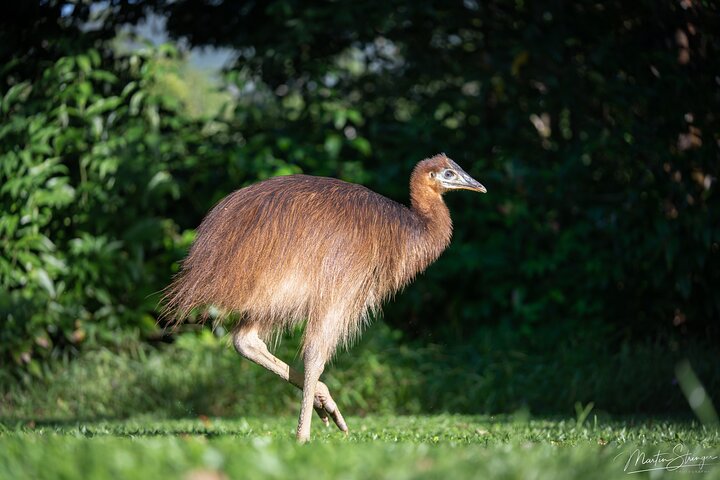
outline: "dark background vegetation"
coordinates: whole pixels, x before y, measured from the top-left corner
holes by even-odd
[[[338,359],[338,378],[357,385],[343,401],[373,411],[373,400],[399,388],[387,410],[509,411],[526,406],[535,411],[565,412],[588,401],[614,413],[682,412],[688,405],[677,384],[675,365],[687,357],[712,398],[720,394],[719,352],[720,324],[720,219],[717,181],[720,174],[720,9],[709,1],[441,1],[271,2],[199,1],[46,1],[17,2],[4,8],[0,36],[0,355],[6,384],[43,389],[68,375],[68,359],[87,353],[76,365],[106,365],[92,356],[102,348],[156,355],[171,367],[190,347],[160,347],[157,303],[206,212],[228,192],[269,176],[301,172],[355,181],[405,203],[409,173],[416,162],[442,150],[488,187],[488,195],[448,194],[455,227],[453,244],[441,259],[384,310],[388,328],[372,329],[369,340]],[[190,47],[229,47],[236,54],[218,80],[187,66]],[[230,385],[210,374],[197,388],[217,390],[213,400],[193,392],[177,393],[188,408],[219,413],[243,411],[217,400]],[[152,381],[163,376],[155,369],[143,374],[126,365],[133,401],[144,390],[153,412],[174,389]],[[157,47],[133,37],[131,27],[149,17],[164,19],[172,42]],[[386,378],[378,365],[399,371]]]

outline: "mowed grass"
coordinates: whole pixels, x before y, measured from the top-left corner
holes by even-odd
[[[591,415],[581,426],[575,419],[529,419],[522,416],[476,416],[439,415],[435,416],[401,416],[349,417],[351,432],[347,437],[333,428],[325,428],[315,418],[312,443],[298,446],[293,437],[295,422],[294,417],[226,419],[206,418],[158,421],[148,417],[119,421],[71,421],[36,423],[16,420],[0,422],[0,479],[96,478],[173,478],[199,480],[234,478],[374,478],[385,479],[422,478],[535,478],[539,479],[612,478],[673,478],[690,475],[694,478],[719,478],[720,431],[688,421],[641,419],[596,419]],[[642,464],[637,453],[644,452],[646,462],[659,451],[664,452],[664,460]],[[650,468],[660,468],[651,472],[629,473]]]

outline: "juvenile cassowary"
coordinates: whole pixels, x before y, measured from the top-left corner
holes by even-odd
[[[341,431],[347,432],[348,428],[326,385],[318,380],[325,366],[339,345],[347,346],[359,335],[372,312],[376,312],[387,298],[405,286],[445,250],[451,238],[452,222],[442,196],[446,191],[462,189],[485,193],[486,189],[443,153],[417,163],[410,178],[410,207],[397,203],[362,186],[331,178],[297,175],[271,178],[231,193],[211,210],[197,230],[197,236],[179,273],[165,293],[165,315],[177,324],[196,308],[216,307],[220,312],[235,313],[239,319],[233,326],[232,337],[235,348],[241,355],[271,371],[302,390],[302,402],[296,438],[302,442],[309,440],[312,408],[328,426],[330,417]],[[303,374],[296,371],[269,352],[266,343],[272,336],[306,322],[302,344]]]

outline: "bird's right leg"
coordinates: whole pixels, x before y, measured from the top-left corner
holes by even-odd
[[[236,330],[233,334],[233,343],[235,348],[242,356],[274,373],[302,391],[305,380],[304,375],[273,355],[268,349],[265,343],[258,335],[256,329],[251,326],[244,326]],[[327,387],[323,382],[317,381],[314,398],[314,408],[326,426],[329,425],[329,416],[340,430],[346,432],[347,427],[343,417],[332,398]]]
[[[302,402],[297,431],[297,440],[302,443],[309,441],[310,437],[310,433],[312,410],[316,403],[316,386],[320,376],[324,369],[326,359],[319,348],[314,348],[314,345],[306,345],[304,351],[304,384]]]

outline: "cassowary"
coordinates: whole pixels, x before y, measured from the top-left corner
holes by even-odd
[[[462,189],[486,193],[486,189],[443,153],[419,162],[412,173],[410,181],[410,207],[397,203],[362,186],[331,178],[297,175],[272,178],[233,192],[217,204],[202,222],[181,270],[167,290],[164,298],[166,316],[176,325],[194,309],[212,306],[222,313],[220,321],[234,313],[232,336],[234,346],[241,355],[271,371],[302,390],[302,403],[296,438],[302,442],[309,440],[312,408],[327,426],[330,417],[342,431],[347,432],[347,426],[326,385],[318,380],[326,364],[339,345],[347,346],[357,337],[373,312],[377,311],[386,299],[409,283],[445,250],[451,238],[452,222],[442,196],[446,191]],[[305,327],[302,343],[303,373],[296,371],[270,353],[265,343],[274,336],[304,323]]]

